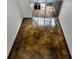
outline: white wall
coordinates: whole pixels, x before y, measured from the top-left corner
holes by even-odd
[[[28,17],[32,17],[32,10],[30,4],[30,0],[19,0],[19,3],[20,7],[23,17],[27,18]]]
[[[72,1],[70,0],[64,0],[61,10],[59,17],[59,20],[63,30],[67,43],[71,54],[72,54]]]
[[[7,55],[8,55],[12,46],[17,34],[21,23],[23,18],[21,14],[19,6],[17,2],[20,0],[7,0]]]

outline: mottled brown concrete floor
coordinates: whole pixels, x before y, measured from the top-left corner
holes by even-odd
[[[25,18],[22,24],[18,34],[16,38],[16,40],[13,46],[10,54],[8,58],[9,59],[71,59],[69,53],[69,52],[66,45],[62,32],[60,28],[59,24],[57,24],[58,26],[54,29],[53,30],[50,28],[45,28],[47,27],[43,28],[35,27],[32,26],[32,22],[30,18],[29,20],[26,19]]]

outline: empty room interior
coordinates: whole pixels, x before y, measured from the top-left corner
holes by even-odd
[[[70,0],[7,0],[7,59],[72,59],[72,1]]]

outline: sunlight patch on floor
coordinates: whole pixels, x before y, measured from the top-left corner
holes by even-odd
[[[33,26],[46,26],[47,28],[47,26],[51,27],[55,27],[56,26],[55,21],[56,19],[52,17],[53,18],[49,18],[39,17],[34,17],[32,18],[33,22]]]

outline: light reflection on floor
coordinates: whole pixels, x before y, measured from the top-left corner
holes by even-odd
[[[50,18],[38,17],[34,17],[32,18],[33,22],[33,26],[44,26],[55,27],[56,26],[55,21],[56,19],[54,17]]]

